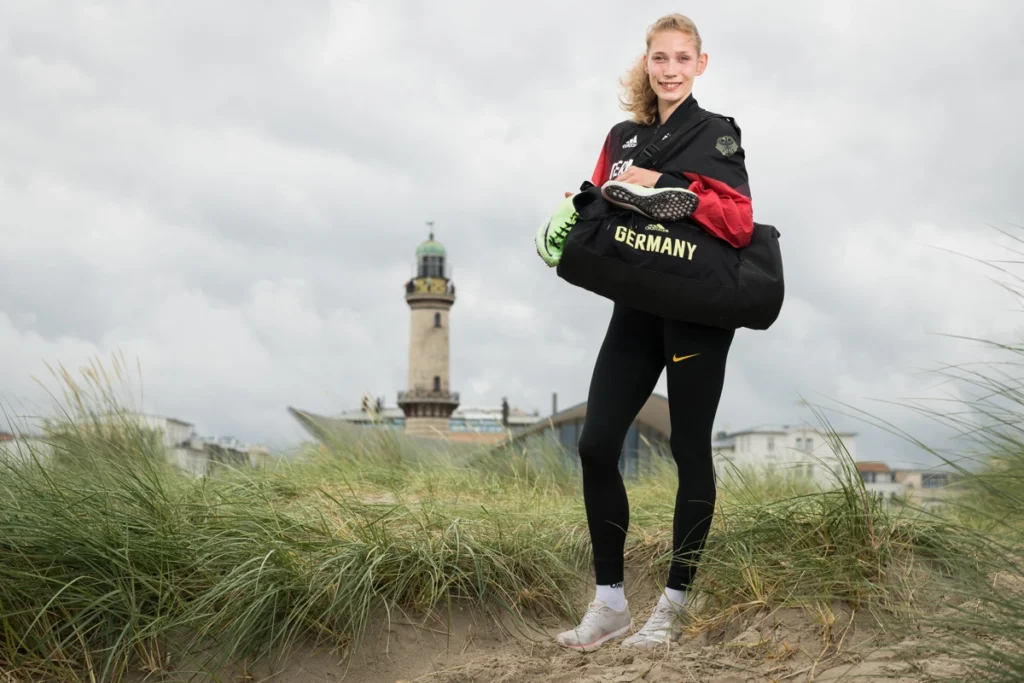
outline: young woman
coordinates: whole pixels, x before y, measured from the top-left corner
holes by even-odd
[[[646,625],[622,644],[631,647],[660,647],[680,634],[679,618],[711,523],[716,493],[711,447],[713,425],[723,387],[727,355],[735,332],[664,319],[616,304],[593,371],[586,416],[578,447],[582,468],[585,507],[593,549],[597,592],[579,626],[558,635],[555,641],[566,647],[589,650],[629,632],[632,620],[623,587],[623,551],[629,519],[628,498],[617,466],[626,432],[666,368],[671,420],[670,448],[678,469],[679,486],[674,509],[672,558],[665,588]],[[633,116],[609,131],[591,181],[604,188],[636,186],[636,203],[664,188],[680,188],[696,195],[691,220],[737,248],[749,244],[753,228],[752,210],[739,129],[729,119],[713,118],[697,123],[703,112],[691,93],[696,78],[705,72],[708,60],[695,24],[685,16],[674,14],[659,19],[647,32],[646,51],[624,82],[623,106]],[[633,162],[642,149],[669,131],[681,131],[692,125],[697,127],[684,135],[688,141],[665,158],[654,157],[656,168],[645,168]]]

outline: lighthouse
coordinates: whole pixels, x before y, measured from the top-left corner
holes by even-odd
[[[398,392],[398,404],[406,416],[405,432],[412,435],[425,436],[447,436],[450,431],[450,417],[460,403],[458,393],[451,391],[449,384],[450,312],[455,300],[455,287],[449,276],[446,250],[431,231],[427,240],[418,245],[415,255],[415,275],[406,284],[405,298],[410,310],[410,327],[407,390]]]

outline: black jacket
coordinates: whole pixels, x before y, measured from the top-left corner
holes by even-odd
[[[692,218],[707,231],[736,247],[749,245],[753,228],[752,203],[739,127],[729,118],[711,118],[693,128],[689,125],[705,113],[691,94],[670,116],[666,122],[648,126],[627,120],[616,124],[608,134],[591,179],[598,186],[617,177],[631,166],[640,152],[653,140],[668,149],[664,136],[667,131],[684,137],[673,141],[670,153],[656,156],[654,167],[639,166],[662,174],[654,187],[683,187],[699,195],[699,205]]]

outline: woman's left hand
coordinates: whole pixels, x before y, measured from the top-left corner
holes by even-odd
[[[651,170],[641,168],[632,166],[623,173],[614,178],[615,181],[629,183],[653,188],[662,174]]]

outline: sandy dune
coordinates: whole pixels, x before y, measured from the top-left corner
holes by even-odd
[[[831,614],[817,614],[795,609],[767,613],[751,610],[734,618],[730,624],[687,637],[670,649],[640,652],[611,644],[592,654],[570,652],[553,644],[552,636],[565,625],[551,623],[539,630],[513,632],[495,625],[493,619],[464,610],[455,610],[448,624],[436,618],[424,623],[393,616],[391,626],[383,626],[367,637],[358,653],[345,665],[338,654],[306,652],[296,655],[271,680],[299,683],[350,681],[356,683],[669,683],[684,681],[722,683],[832,681],[898,681],[906,683],[931,680],[931,675],[957,677],[960,664],[917,645],[922,634],[887,634],[875,627],[867,616],[835,604]],[[654,598],[634,609],[634,626],[639,628]],[[254,681],[267,680],[268,670],[263,668],[250,672]]]

